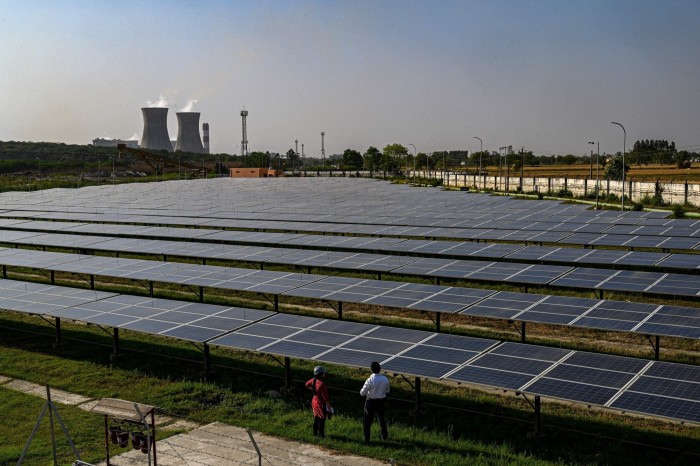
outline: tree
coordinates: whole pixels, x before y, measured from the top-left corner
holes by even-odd
[[[386,171],[394,171],[399,169],[401,165],[401,159],[408,154],[407,148],[397,143],[391,144],[384,147],[382,153],[382,169]]]
[[[290,148],[286,153],[286,156],[288,161],[292,168],[298,167],[297,163],[299,158],[297,154],[294,150]]]
[[[270,164],[270,157],[269,152],[267,153],[257,151],[249,153],[246,159],[246,167],[267,168]]]
[[[364,168],[373,171],[379,169],[381,164],[381,159],[382,155],[380,151],[374,146],[370,146],[365,153],[363,157],[364,161]]]
[[[363,160],[362,155],[358,151],[351,149],[346,149],[343,154],[342,161],[342,165],[345,166],[350,167],[354,169],[358,169],[362,167]]]
[[[623,180],[623,168],[622,155],[618,152],[611,162],[607,167],[605,173],[606,178],[613,180]],[[625,164],[624,169],[625,176],[629,169],[629,165]]]

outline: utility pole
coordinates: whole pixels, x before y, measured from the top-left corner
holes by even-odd
[[[299,158],[298,144],[298,140],[295,140],[295,159],[297,159]],[[296,160],[295,161],[298,163],[298,161]]]
[[[521,147],[521,152],[520,150],[521,156],[521,164],[520,183],[520,188],[521,194],[524,190],[524,147]]]
[[[244,160],[244,166],[245,164],[245,160],[248,154],[247,126],[247,121],[248,111],[244,109],[240,113],[242,120],[242,134],[241,151],[241,155]]]

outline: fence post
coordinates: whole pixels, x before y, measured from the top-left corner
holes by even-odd
[[[688,205],[688,200],[689,190],[688,181],[686,180],[684,187],[684,204]]]
[[[253,436],[252,431],[248,428],[246,428],[246,431],[257,453],[258,457],[258,466],[262,466],[262,456],[258,446]]]

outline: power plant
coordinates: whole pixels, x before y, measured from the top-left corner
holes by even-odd
[[[199,124],[200,112],[178,112],[176,114],[178,122],[178,133],[175,151],[180,151],[198,153],[205,153],[200,136],[199,129]]]
[[[205,122],[202,126],[203,136],[203,145],[204,151],[206,154],[210,154],[209,135],[209,124]]]
[[[144,149],[174,151],[168,134],[167,123],[167,118],[168,108],[162,107],[146,107],[141,109],[144,121],[144,128],[142,137],[140,147]]]

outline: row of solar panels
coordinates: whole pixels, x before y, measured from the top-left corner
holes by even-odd
[[[13,249],[0,249],[0,264],[6,266],[27,267],[51,271],[174,284],[186,286],[270,294],[278,296],[302,297],[328,301],[373,305],[440,313],[455,314],[609,330],[632,332],[644,335],[660,335],[696,339],[700,338],[700,317],[696,308],[520,293],[498,292],[492,290],[327,276],[168,262],[164,262]]]
[[[130,236],[148,238],[196,239],[200,241],[282,246],[296,246],[377,252],[410,255],[444,256],[449,258],[506,259],[510,261],[561,263],[569,264],[669,268],[685,270],[700,270],[700,254],[662,253],[657,252],[530,246],[513,244],[462,242],[441,240],[411,240],[396,238],[386,238],[284,233],[266,233],[239,231],[166,227],[149,227],[134,225],[102,224],[48,221],[14,220],[0,219],[0,242],[31,241],[32,235],[26,232],[43,231],[97,235]],[[176,249],[196,246],[172,245]],[[76,242],[89,244],[89,240],[76,240]]]
[[[0,195],[8,208],[22,209],[45,205],[44,210],[119,214],[126,213],[159,211],[162,215],[220,218],[267,219],[271,215],[283,220],[320,222],[366,223],[423,226],[461,226],[479,224],[481,228],[500,228],[517,221],[535,221],[642,225],[691,226],[688,221],[664,219],[668,215],[660,212],[630,212],[585,210],[588,206],[563,204],[555,201],[514,201],[508,197],[496,197],[471,193],[467,196],[430,189],[419,189],[373,183],[362,180],[335,180],[330,184],[320,180],[295,180],[291,183],[278,182],[266,185],[238,182],[233,190],[231,182],[207,180],[178,183],[141,184],[127,188],[120,186],[85,187],[78,205],[72,193],[56,190],[49,194],[35,193]],[[328,189],[332,189],[334,196],[327,196]]]
[[[466,260],[424,258],[360,253],[331,252],[297,249],[217,245],[206,243],[165,241],[76,235],[32,235],[21,238],[22,232],[4,232],[9,234],[0,234],[0,241],[13,244],[86,249],[125,253],[158,254],[200,259],[238,260],[262,264],[266,263],[310,267],[319,267],[337,270],[374,272],[435,278],[444,278],[528,286],[548,286],[601,291],[619,291],[678,296],[695,298],[700,296],[700,280],[695,276],[681,274],[544,265]]]
[[[700,367],[599,354],[468,337],[231,307],[157,299],[6,280],[0,280],[0,308],[30,314],[44,315],[187,340],[218,346],[356,367],[367,367],[371,361],[379,360],[385,371],[427,378],[480,385],[615,409],[691,422],[700,422]]]
[[[609,246],[631,248],[645,248],[690,250],[700,248],[700,233],[696,236],[683,236],[628,234],[617,234],[600,231],[607,229],[609,225],[602,227],[598,224],[582,224],[573,229],[561,229],[537,230],[524,225],[522,229],[495,229],[398,226],[370,224],[280,221],[276,220],[235,220],[172,216],[130,214],[110,215],[86,213],[36,212],[15,210],[0,213],[0,217],[8,219],[21,218],[51,220],[69,220],[89,222],[107,222],[152,225],[172,225],[196,227],[266,230],[274,230],[336,234],[356,234],[396,237],[409,237],[442,238],[493,241],[510,241],[544,243],[554,243],[589,246]]]

